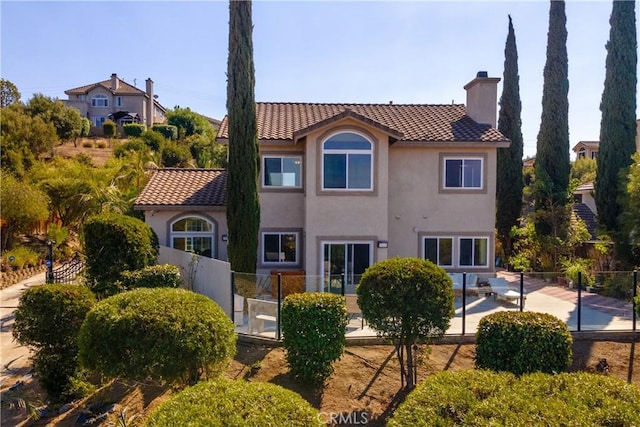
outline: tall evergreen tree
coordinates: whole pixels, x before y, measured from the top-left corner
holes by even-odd
[[[503,80],[503,90],[500,100],[500,109],[498,121],[498,130],[511,140],[511,146],[507,148],[498,148],[497,155],[496,225],[498,236],[506,255],[510,256],[512,247],[510,233],[512,227],[518,225],[518,219],[521,215],[523,188],[523,139],[521,129],[521,101],[519,91],[518,58],[516,40],[511,16],[509,16],[508,34],[505,46],[505,56]]]
[[[229,233],[228,246],[228,257],[234,271],[253,274],[256,270],[260,210],[258,194],[258,182],[259,162],[255,97],[255,83],[253,55],[251,1],[231,0],[229,4],[230,13],[227,99],[229,146],[229,160],[227,182],[227,220]]]
[[[606,74],[600,109],[602,113],[600,132],[600,143],[597,161],[597,174],[595,184],[595,197],[599,224],[612,233],[615,240],[620,240],[615,235],[619,230],[620,215],[623,210],[622,201],[626,186],[624,171],[632,162],[632,155],[635,150],[636,121],[637,43],[635,12],[635,1],[614,1],[610,21],[610,36],[607,45]]]
[[[541,234],[562,238],[569,218],[565,208],[567,204],[570,170],[568,116],[568,95],[569,85],[568,76],[567,37],[565,7],[564,1],[551,0],[550,5],[549,26],[543,88],[541,123],[537,141],[537,151],[535,165],[536,183],[534,193],[536,209],[536,229]]]

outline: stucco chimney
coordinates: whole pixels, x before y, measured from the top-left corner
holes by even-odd
[[[497,84],[501,79],[497,77],[488,77],[487,71],[479,71],[474,79],[463,87],[467,93],[466,111],[468,116],[478,123],[489,124],[493,127],[496,127],[497,113]]]
[[[113,73],[111,76],[111,90],[117,90],[119,87],[119,80],[116,73]]]
[[[153,124],[154,100],[154,93],[153,82],[150,78],[146,78],[146,92],[148,96],[147,106],[146,113],[146,121],[145,123],[149,129]]]

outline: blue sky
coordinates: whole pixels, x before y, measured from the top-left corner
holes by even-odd
[[[464,85],[481,70],[502,78],[509,13],[513,18],[518,49],[525,155],[535,155],[540,120],[549,2],[537,1],[352,1],[254,1],[253,11],[257,101],[287,102],[422,103],[465,103]],[[225,115],[228,32],[228,3],[224,1],[143,1],[139,2],[13,1],[1,0],[0,75],[16,84],[25,102],[36,92],[65,100],[64,90],[108,79],[112,73],[144,90],[145,78],[153,79],[158,101],[168,109],[179,105],[220,120]],[[603,87],[611,1],[568,1],[566,7],[568,33],[570,146],[582,140],[598,140],[600,117],[599,106]]]

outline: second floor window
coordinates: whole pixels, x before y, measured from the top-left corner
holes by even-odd
[[[483,174],[483,160],[480,158],[445,158],[444,173],[444,188],[477,189],[483,188],[483,184],[482,180]]]
[[[302,158],[299,156],[263,156],[263,186],[271,188],[283,187],[286,188],[301,188],[301,176]]]
[[[348,132],[333,135],[323,143],[323,168],[322,187],[326,190],[340,189],[345,190],[372,190],[373,173],[372,168],[372,158],[373,154],[372,143],[359,134]]]
[[[115,98],[115,103],[116,107],[121,107],[122,105],[122,98],[123,97],[119,96]]]
[[[92,106],[95,107],[108,107],[108,99],[106,95],[101,94],[97,94],[92,97]]]

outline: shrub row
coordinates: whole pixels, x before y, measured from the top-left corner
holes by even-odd
[[[119,287],[125,290],[137,288],[156,288],[160,287],[173,288],[178,288],[181,284],[180,270],[176,265],[164,264],[162,265],[151,265],[139,270],[127,271],[122,272]]]
[[[146,131],[146,127],[144,124],[134,123],[127,123],[123,125],[123,134],[128,137],[140,137]]]
[[[519,378],[508,372],[497,373],[481,370],[467,370],[454,372],[445,371],[430,377],[416,388],[397,409],[388,423],[389,427],[409,426],[458,425],[491,426],[495,425],[526,426],[570,425],[575,426],[623,426],[640,425],[640,389],[617,378],[585,373],[565,373],[554,375],[538,373],[524,375]]]

